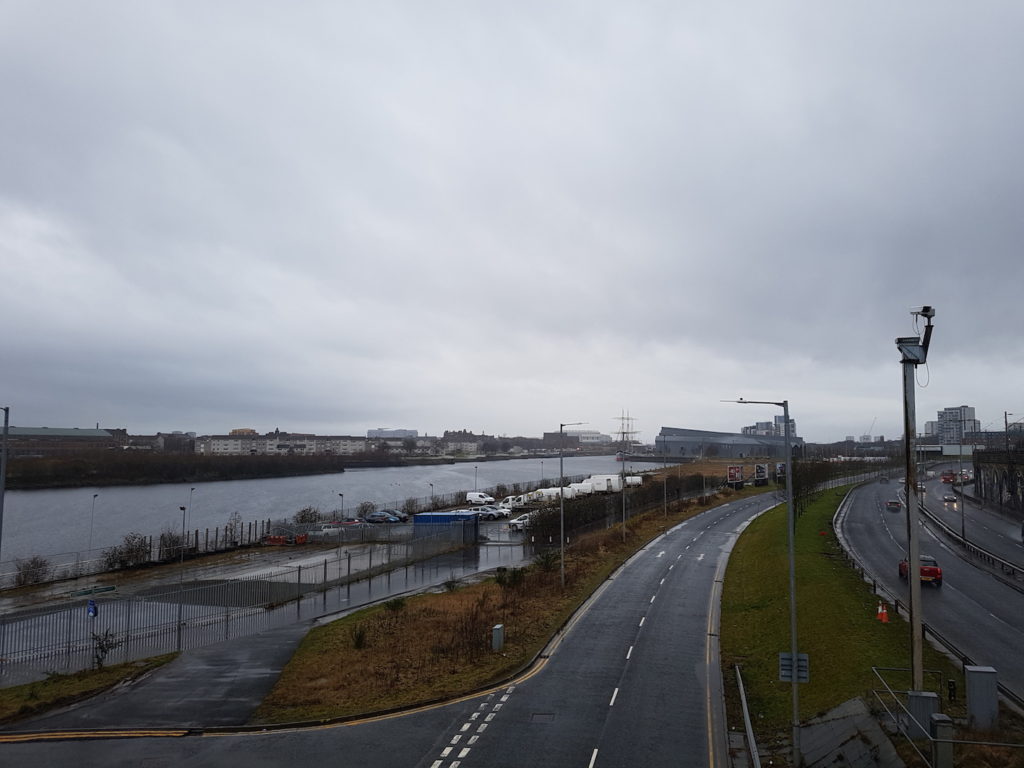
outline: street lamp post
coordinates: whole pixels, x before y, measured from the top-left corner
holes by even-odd
[[[575,426],[585,424],[585,422],[576,422],[574,423],[560,423],[559,432],[559,458],[560,480],[559,496],[560,502],[560,581],[563,591],[565,587],[565,533],[564,508],[564,426]]]
[[[774,405],[782,408],[784,417],[784,445],[786,464],[786,492],[788,539],[790,631],[790,655],[792,667],[791,690],[792,707],[791,722],[794,765],[802,765],[802,757],[800,749],[799,687],[798,673],[799,664],[798,649],[796,588],[795,571],[795,516],[792,485],[793,461],[792,440],[788,401],[751,401],[741,398],[735,401],[723,401],[747,404],[757,404]]]
[[[180,506],[179,508],[182,514],[182,530],[180,551],[179,558],[179,596],[177,616],[177,627],[176,631],[178,652],[182,649],[182,630],[183,608],[183,566],[185,547],[185,519],[187,506]]]
[[[475,464],[474,467],[474,491],[478,491],[477,480],[478,474],[477,472],[478,468]]]
[[[540,462],[540,477],[539,479],[541,483],[543,483],[544,477],[544,462],[542,459]]]
[[[344,493],[338,493],[341,500],[341,517],[343,521],[345,517],[344,498]]]
[[[2,529],[7,466],[8,456],[9,406],[3,406],[2,408],[4,415],[2,437],[2,443],[0,443],[0,562],[2,562]]]
[[[95,492],[92,496],[92,500],[90,520],[90,527],[87,554],[91,553],[93,537],[93,527],[95,510],[96,500],[99,494]]]

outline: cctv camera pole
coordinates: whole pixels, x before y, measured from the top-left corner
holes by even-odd
[[[917,467],[915,459],[916,418],[915,403],[915,381],[916,367],[926,362],[928,348],[933,327],[932,322],[935,313],[932,307],[924,307],[911,313],[926,318],[926,324],[923,339],[916,337],[901,337],[896,339],[896,344],[902,355],[903,377],[905,460],[906,466],[907,534],[908,547],[907,556],[907,577],[909,588],[909,607],[911,630],[911,652],[912,690],[923,689],[923,647],[921,606],[920,563],[918,532],[919,508]]]

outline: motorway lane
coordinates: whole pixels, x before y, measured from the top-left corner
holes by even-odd
[[[2,745],[5,758],[16,764],[96,766],[135,765],[245,766],[249,768],[286,764],[325,763],[344,766],[442,768],[549,765],[600,768],[615,766],[726,765],[724,709],[717,651],[718,591],[731,545],[749,520],[778,502],[766,494],[715,508],[675,528],[644,549],[608,581],[566,632],[543,668],[494,692],[412,714],[365,723],[283,733]]]
[[[922,584],[922,620],[950,641],[977,664],[996,667],[999,681],[1019,695],[1024,695],[1024,671],[1019,661],[1019,650],[1024,644],[1024,594],[960,557],[958,549],[924,526],[920,527],[920,552],[935,556],[943,570],[943,587]],[[850,507],[841,524],[845,536],[857,558],[880,583],[905,604],[909,601],[909,584],[899,578],[897,565],[906,548],[905,506],[899,513],[885,511],[884,501],[892,496],[890,485],[869,484],[852,491]]]

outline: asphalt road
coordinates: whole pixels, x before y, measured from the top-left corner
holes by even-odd
[[[1019,695],[1024,695],[1024,669],[1020,663],[1020,648],[1024,646],[1024,593],[964,558],[959,547],[923,525],[920,530],[920,552],[935,556],[943,570],[943,584],[940,588],[922,583],[922,614],[924,623],[945,637],[977,664],[995,667],[1000,682]],[[906,549],[906,507],[895,513],[885,510],[885,501],[894,497],[895,484],[870,483],[855,490],[851,497],[851,505],[842,523],[843,532],[857,558],[882,585],[906,604],[909,600],[909,584],[898,577],[898,564]],[[941,498],[943,485],[938,481],[929,481],[926,499]],[[976,527],[971,517],[967,526]]]
[[[401,766],[456,768],[551,765],[602,768],[614,766],[723,766],[728,764],[717,635],[719,592],[728,554],[746,522],[777,502],[767,495],[716,507],[671,530],[636,555],[604,585],[553,646],[541,666],[514,683],[463,701],[377,721],[289,732],[89,740],[74,742],[3,744],[4,759],[12,764],[99,766],[271,766],[328,762],[370,768]]]

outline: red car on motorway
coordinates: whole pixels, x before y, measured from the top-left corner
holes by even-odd
[[[920,566],[920,578],[922,582],[930,582],[939,588],[942,584],[942,571],[934,557],[923,554],[919,556]],[[908,579],[908,560],[905,558],[899,562],[899,577],[902,579]]]

